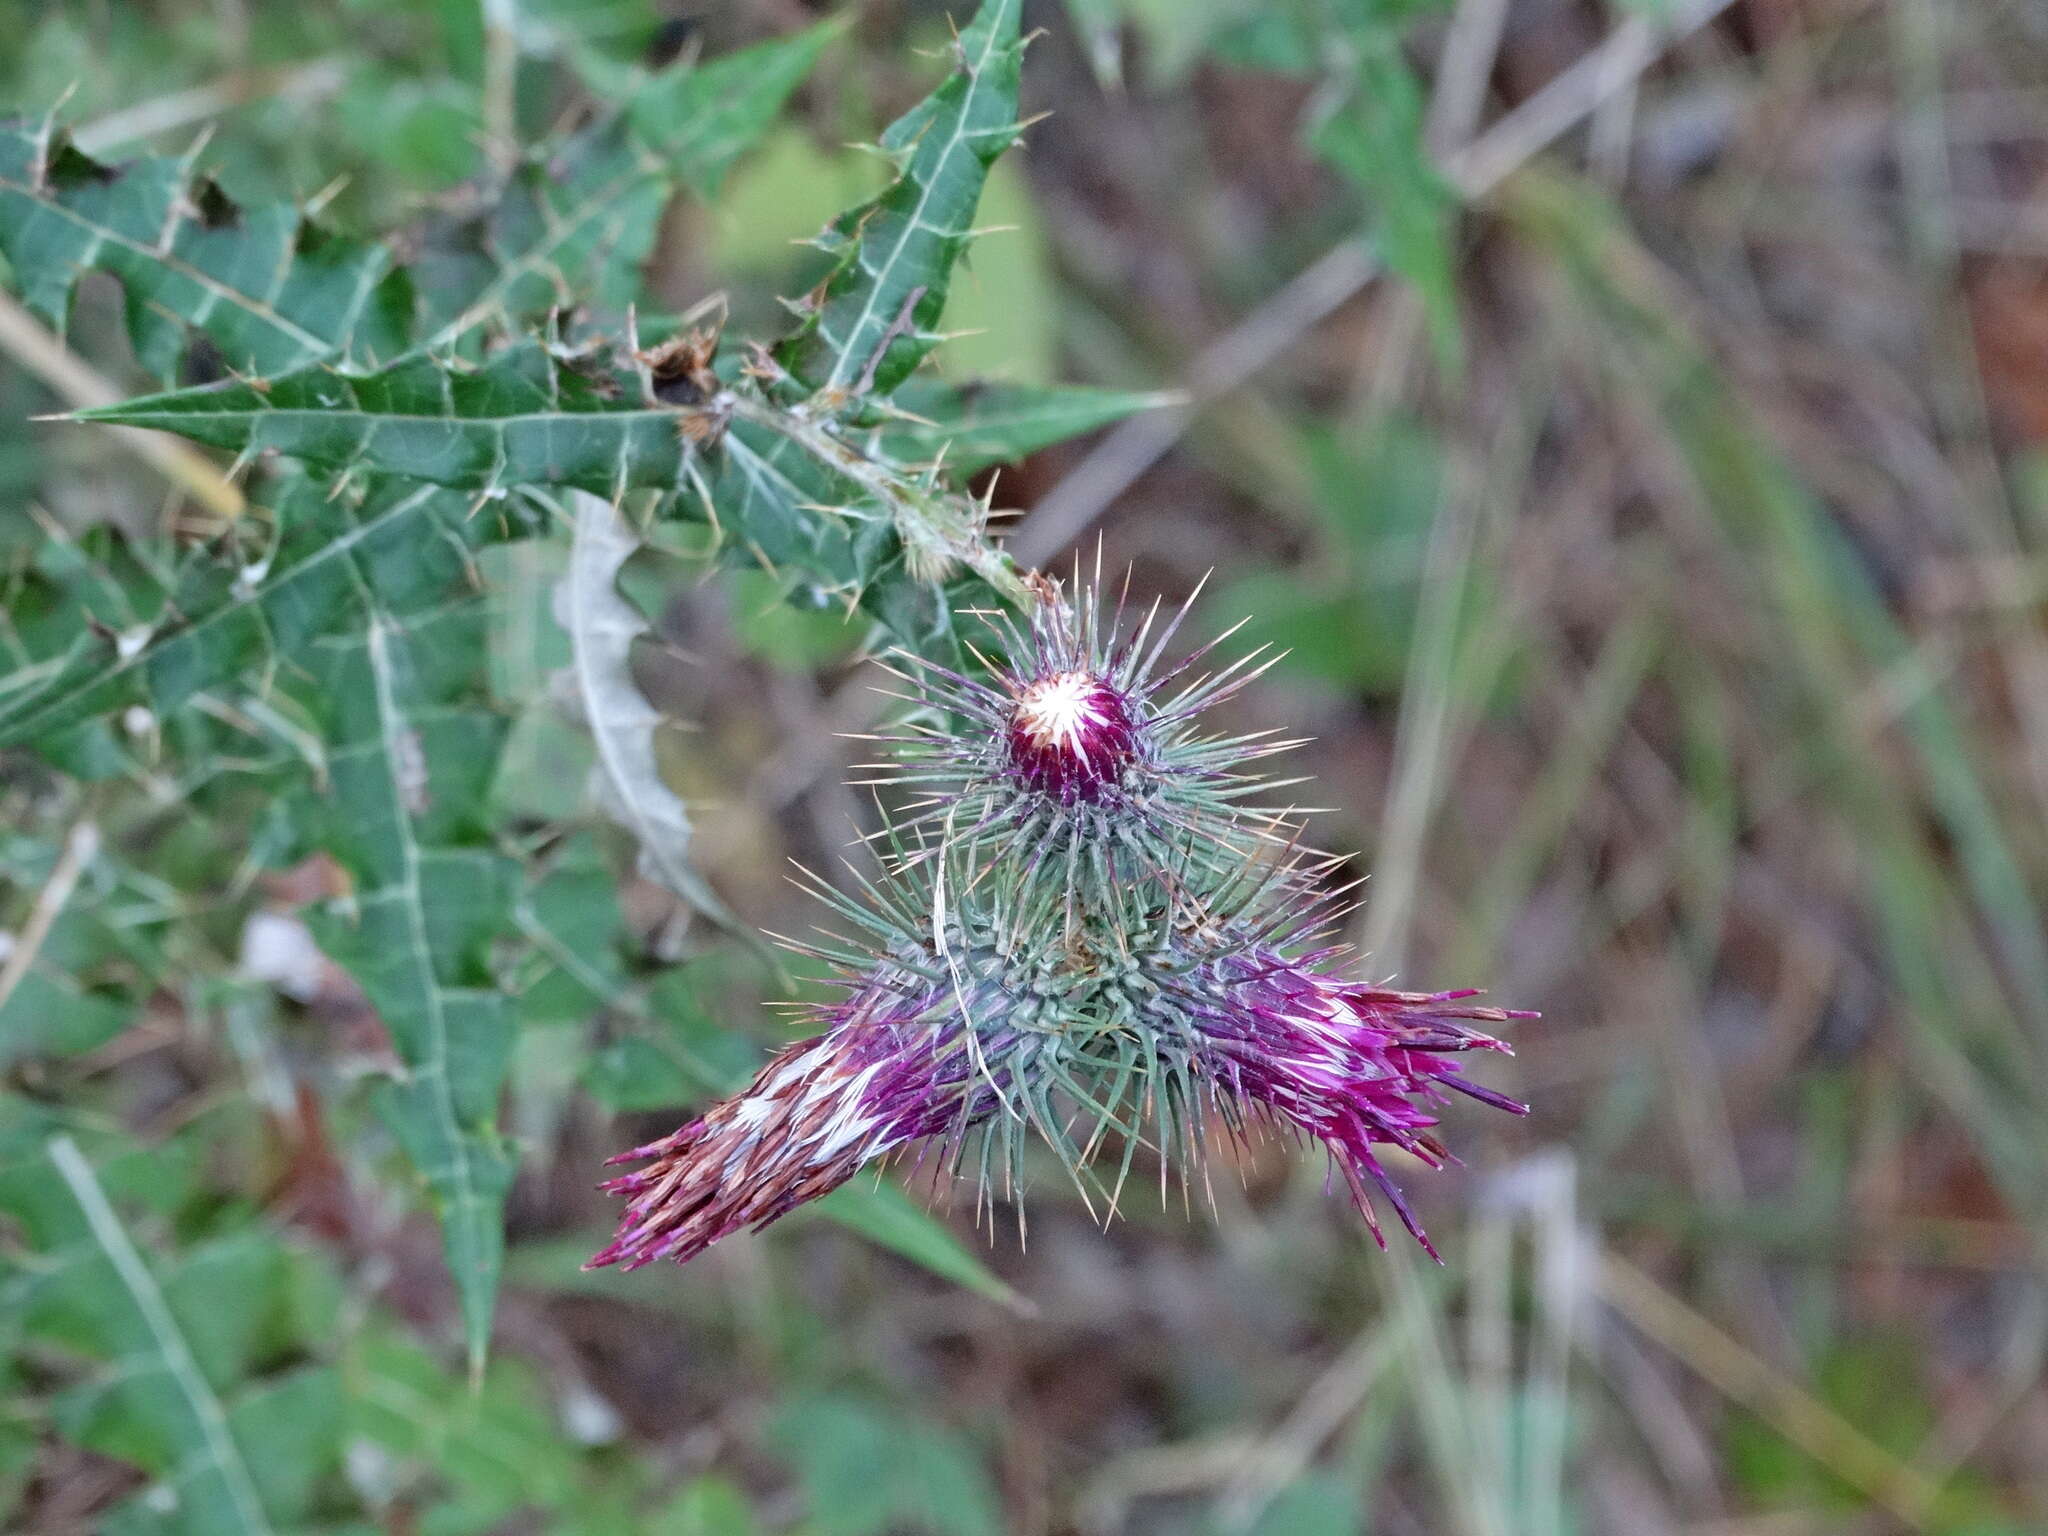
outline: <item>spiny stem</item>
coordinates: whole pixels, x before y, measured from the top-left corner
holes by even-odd
[[[964,498],[915,486],[898,470],[871,459],[829,431],[822,420],[797,409],[780,407],[735,390],[716,403],[719,409],[729,409],[731,416],[780,435],[840,476],[855,483],[889,511],[900,536],[909,550],[937,562],[964,564],[1011,604],[1026,608],[1034,599],[1034,589],[1015,562],[983,537]]]

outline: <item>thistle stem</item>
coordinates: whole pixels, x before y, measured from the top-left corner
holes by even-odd
[[[873,460],[829,431],[822,420],[797,409],[779,407],[735,390],[717,403],[734,418],[776,433],[840,476],[854,483],[888,510],[901,539],[911,554],[941,565],[964,564],[1013,606],[1027,609],[1035,599],[1032,587],[1014,560],[986,540],[964,499],[911,484],[899,471]]]

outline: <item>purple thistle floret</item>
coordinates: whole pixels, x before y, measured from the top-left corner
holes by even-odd
[[[929,991],[905,993],[892,979],[875,982],[824,1013],[835,1020],[831,1029],[779,1051],[744,1091],[722,1101],[668,1136],[609,1159],[611,1165],[651,1159],[650,1166],[608,1181],[600,1187],[629,1200],[613,1241],[585,1265],[590,1269],[616,1264],[629,1271],[664,1257],[682,1263],[739,1228],[761,1228],[843,1184],[864,1166],[916,1140],[962,1133],[987,1117],[997,1102],[989,1080],[979,1077],[956,1013]]]
[[[1134,758],[1137,728],[1131,701],[1107,680],[1086,670],[1067,670],[1031,679],[1018,686],[1005,733],[1009,765],[1026,788],[1066,805],[1100,801],[1118,788]]]
[[[1417,993],[1385,990],[1342,980],[1269,950],[1252,949],[1208,967],[1206,995],[1194,1005],[1202,1040],[1198,1057],[1231,1120],[1268,1120],[1322,1141],[1379,1244],[1386,1245],[1368,1188],[1383,1192],[1409,1232],[1433,1259],[1439,1256],[1403,1195],[1374,1153],[1376,1145],[1396,1146],[1434,1169],[1456,1161],[1432,1131],[1449,1089],[1519,1116],[1528,1106],[1462,1077],[1455,1055],[1476,1050],[1513,1054],[1508,1044],[1473,1026],[1536,1016],[1470,1003],[1476,992]]]

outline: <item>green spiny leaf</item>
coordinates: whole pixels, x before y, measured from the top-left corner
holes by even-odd
[[[306,756],[305,742],[265,708],[237,686],[228,699],[219,685],[234,682],[224,672],[181,696],[190,706],[158,714],[145,693],[134,693],[133,665],[189,613],[209,611],[217,590],[270,550],[267,518],[257,513],[235,524],[233,537],[212,550],[183,556],[169,537],[129,535],[107,526],[74,536],[52,523],[46,538],[18,549],[0,583],[0,745],[30,740],[54,764],[83,779],[138,777],[158,801],[197,793],[211,784],[230,794],[232,784]],[[51,717],[25,734],[15,732],[21,714],[40,718],[47,704],[59,715],[73,694],[110,680],[100,702],[67,720]],[[175,665],[162,678],[169,685]]]
[[[258,374],[288,370],[318,359],[391,357],[404,348],[413,305],[410,285],[382,246],[347,241],[319,230],[289,205],[239,209],[209,180],[196,174],[192,156],[148,158],[120,166],[101,165],[69,144],[52,120],[0,122],[0,243],[30,308],[63,333],[77,279],[88,270],[108,271],[125,285],[129,334],[138,356],[159,378],[173,374],[186,349],[187,326],[205,332],[234,370]]]
[[[154,395],[79,414],[81,419],[152,427],[250,455],[271,449],[329,473],[367,471],[488,493],[519,486],[572,487],[610,496],[645,487],[672,491],[687,484],[677,410],[627,396],[630,376],[570,366],[537,344],[521,342],[474,369],[418,353],[380,370],[354,374],[316,365],[263,383],[238,381]]]
[[[164,429],[247,455],[273,449],[329,474],[393,474],[491,495],[524,486],[582,490],[614,501],[637,489],[676,494],[674,509],[685,515],[714,515],[737,548],[775,569],[796,569],[827,598],[864,606],[908,645],[950,637],[952,612],[933,585],[961,564],[1006,597],[1022,591],[1013,568],[983,538],[975,508],[888,461],[872,459],[818,422],[734,390],[722,398],[733,419],[716,446],[699,453],[683,430],[705,416],[648,399],[636,374],[587,360],[566,361],[538,343],[511,346],[474,369],[419,354],[368,374],[313,367],[262,384],[236,381],[147,397],[80,414],[80,419]]]
[[[441,542],[448,520],[470,518],[470,503],[457,496],[389,492],[363,505],[327,495],[323,487],[294,482],[272,495],[268,528],[258,512],[237,530],[235,539],[194,554],[143,612],[111,593],[91,609],[98,625],[66,624],[58,647],[30,648],[18,634],[24,606],[12,604],[0,638],[9,641],[16,667],[0,679],[0,746],[32,744],[74,767],[83,754],[72,749],[76,737],[110,714],[137,704],[167,719],[197,693],[227,685],[242,675],[290,665],[308,646],[352,621],[356,588],[349,567],[360,556],[389,578],[401,578],[411,563],[406,551]],[[539,513],[509,498],[478,511],[469,537],[521,537],[539,525]]]
[[[712,506],[726,531],[772,572],[800,572],[820,602],[858,603],[900,644],[958,666],[965,656],[954,618],[965,608],[1014,599],[1019,581],[1010,563],[985,542],[959,499],[938,493],[888,461],[867,458],[813,423],[770,410],[761,422],[736,421],[707,467]],[[955,560],[968,570],[949,583],[944,579]],[[858,483],[842,478],[847,471],[859,474]]]
[[[544,146],[518,165],[485,217],[472,228],[442,232],[422,253],[416,266],[427,306],[428,348],[443,348],[487,324],[515,330],[538,321],[556,308],[592,307],[618,315],[638,296],[639,267],[651,248],[660,216],[678,183],[705,197],[713,196],[733,162],[762,135],[840,27],[826,23],[695,66],[669,69],[643,82],[621,111],[558,146]]]
[[[287,1255],[275,1242],[256,1232],[221,1238],[168,1260],[148,1257],[125,1225],[93,1161],[44,1113],[15,1100],[0,1106],[0,1205],[26,1240],[33,1258],[6,1269],[0,1292],[27,1335],[99,1365],[58,1396],[53,1414],[60,1433],[89,1449],[138,1465],[156,1481],[138,1499],[110,1514],[110,1529],[148,1511],[150,1528],[190,1536],[297,1529],[310,1515],[314,1485],[339,1461],[339,1385],[330,1371],[314,1367],[251,1381],[260,1342],[282,1304]],[[290,1430],[283,1442],[265,1428]]]
[[[628,115],[634,129],[665,159],[679,180],[702,198],[715,197],[733,163],[772,126],[790,94],[807,78],[823,51],[849,24],[850,16],[825,21],[790,36],[765,42],[689,69],[668,71],[645,84],[632,100]]]
[[[621,313],[639,291],[639,268],[651,247],[660,217],[674,189],[668,164],[615,116],[580,132],[563,145],[539,146],[514,167],[485,212],[469,222],[431,230],[412,268],[423,299],[424,349],[445,350],[467,337],[527,329],[555,310],[585,305]]]
[[[988,166],[1018,138],[1018,85],[1023,47],[1020,31],[1021,0],[988,0],[955,45],[957,68],[935,92],[886,130],[881,142],[900,164],[899,178],[876,198],[839,216],[821,240],[838,261],[817,292],[806,300],[804,320],[778,349],[777,360],[798,382],[833,399],[887,393],[908,377],[939,340],[931,331],[942,315],[954,265],[967,246]]]
[[[500,1207],[512,1166],[492,1124],[512,1034],[509,1004],[489,974],[488,947],[512,925],[513,865],[493,852],[481,817],[506,723],[484,705],[484,609],[473,587],[473,547],[528,531],[538,519],[517,499],[480,507],[470,498],[434,487],[379,482],[359,496],[291,482],[275,500],[273,542],[260,560],[196,569],[144,631],[106,641],[81,639],[54,671],[7,695],[6,739],[47,743],[133,701],[166,715],[196,692],[259,670],[314,718],[324,744],[325,786],[303,798],[302,836],[337,859],[356,884],[353,919],[328,916],[318,924],[325,948],[354,972],[391,1031],[405,1074],[383,1094],[381,1107],[439,1203],[474,1350],[485,1339],[500,1247]]]
[[[461,499],[425,487],[403,493],[441,502],[441,539],[404,550],[412,569],[394,571],[398,550],[354,550],[346,561],[355,601],[354,626],[305,649],[291,687],[315,717],[327,746],[326,783],[304,797],[312,839],[347,870],[354,888],[340,909],[315,914],[315,939],[355,976],[390,1033],[402,1070],[379,1093],[377,1106],[433,1196],[461,1302],[471,1360],[483,1358],[502,1255],[502,1209],[514,1164],[495,1122],[514,1037],[513,1006],[492,973],[492,946],[512,928],[518,866],[495,850],[484,818],[488,789],[509,723],[486,700],[487,610],[479,592],[466,590],[472,525],[457,508]]]
[[[381,244],[348,241],[322,231],[288,204],[241,209],[197,169],[195,153],[104,166],[72,146],[50,118],[0,120],[0,243],[32,308],[62,333],[79,275],[104,270],[125,284],[129,333],[137,354],[157,377],[172,377],[187,349],[188,328],[205,332],[235,372],[264,377],[322,360],[388,361],[410,346],[417,304],[412,279]],[[828,23],[697,66],[666,71],[646,81],[623,111],[568,141],[536,151],[513,171],[478,227],[430,240],[418,263],[432,345],[445,345],[485,322],[523,323],[559,306],[594,304],[620,311],[636,296],[638,274],[663,208],[677,183],[709,197],[735,159],[760,137],[840,27]]]
[[[887,421],[881,430],[880,452],[903,463],[940,458],[947,469],[965,475],[993,465],[1016,462],[1043,448],[1114,423],[1134,414],[1175,405],[1182,397],[1170,392],[1139,392],[1071,386],[1049,387],[992,382],[957,385],[929,379],[911,379],[896,390],[891,402],[906,418]]]

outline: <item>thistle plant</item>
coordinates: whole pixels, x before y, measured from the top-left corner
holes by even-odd
[[[1480,1027],[1530,1015],[1472,1003],[1473,992],[1397,992],[1342,979],[1345,951],[1323,942],[1345,894],[1325,888],[1330,861],[1300,851],[1286,817],[1250,803],[1272,786],[1255,765],[1292,743],[1202,734],[1201,714],[1260,674],[1258,652],[1201,672],[1212,646],[1163,664],[1187,611],[1127,624],[1122,601],[1106,616],[1096,585],[1073,595],[1038,577],[1029,614],[985,613],[990,651],[970,644],[983,678],[907,657],[913,711],[902,732],[881,738],[894,754],[885,781],[909,792],[884,829],[882,874],[848,898],[817,885],[858,934],[856,942],[800,946],[836,965],[845,998],[818,1011],[823,1032],[780,1053],[747,1088],[666,1137],[613,1160],[648,1163],[605,1186],[629,1200],[616,1237],[591,1266],[688,1259],[731,1230],[764,1226],[879,1160],[908,1154],[975,1182],[978,1208],[994,1187],[1022,1191],[1025,1141],[1035,1131],[1105,1218],[1115,1211],[1141,1148],[1157,1160],[1162,1193],[1176,1167],[1185,1190],[1203,1177],[1211,1126],[1237,1138],[1273,1129],[1320,1143],[1383,1248],[1375,1191],[1432,1258],[1438,1254],[1378,1153],[1389,1146],[1434,1169],[1453,1159],[1432,1128],[1452,1091],[1519,1115],[1526,1107],[1461,1075],[1459,1054],[1510,1048]],[[1112,1175],[1095,1166],[1109,1144],[1121,1144]]]
[[[947,38],[944,78],[878,136],[878,191],[822,228],[782,334],[726,337],[723,317],[769,309],[708,294],[678,315],[643,276],[677,198],[712,203],[845,31],[846,16],[717,57],[653,67],[564,63],[566,111],[534,142],[500,142],[460,197],[428,199],[404,228],[342,235],[296,204],[237,202],[208,171],[205,145],[106,164],[75,143],[56,108],[0,117],[0,268],[43,352],[62,354],[82,287],[118,283],[126,354],[107,362],[155,381],[127,398],[59,384],[73,421],[181,435],[177,471],[207,493],[164,518],[24,544],[0,622],[0,749],[38,752],[111,827],[177,810],[236,866],[215,879],[222,911],[251,903],[262,865],[325,870],[302,926],[384,1027],[370,1070],[318,1073],[353,1145],[408,1183],[438,1220],[473,1371],[483,1369],[523,1137],[510,1134],[524,1027],[656,1028],[661,966],[607,897],[628,865],[711,924],[746,931],[693,864],[692,821],[655,748],[663,720],[632,671],[648,621],[621,581],[630,564],[761,573],[791,606],[856,618],[904,683],[910,711],[879,743],[889,815],[880,874],[835,901],[851,939],[819,942],[844,991],[747,1089],[624,1159],[625,1220],[597,1264],[689,1258],[734,1229],[764,1225],[890,1158],[1015,1196],[1042,1143],[1105,1217],[1140,1164],[1198,1185],[1212,1138],[1278,1128],[1319,1142],[1367,1211],[1382,1196],[1414,1227],[1382,1158],[1388,1147],[1435,1165],[1434,1110],[1462,1081],[1456,1053],[1491,1048],[1499,1011],[1345,983],[1325,935],[1339,903],[1261,770],[1287,740],[1208,735],[1202,722],[1266,664],[1183,644],[1185,618],[1022,570],[992,537],[992,496],[965,477],[1163,403],[1155,394],[930,375],[991,164],[1025,133],[1023,0],[981,0]],[[586,796],[501,796],[522,739],[558,702],[588,735]],[[491,663],[550,604],[526,586],[551,567],[565,664],[554,689],[520,691]],[[108,954],[124,1003],[36,1022],[26,1057],[92,1049],[153,995]],[[972,1268],[953,1234],[909,1207],[925,1250]],[[182,911],[165,924],[193,943],[205,926]]]

